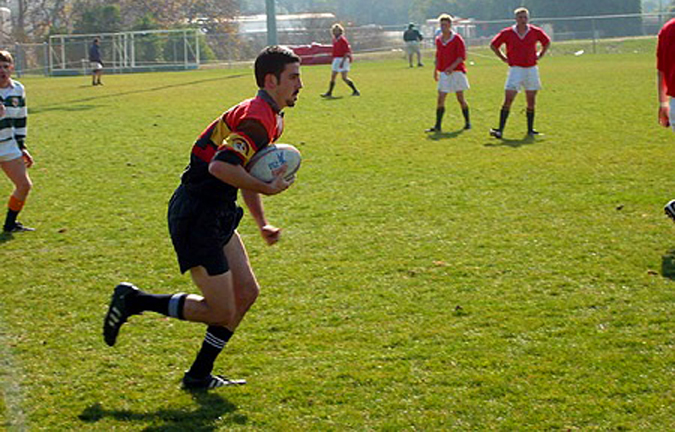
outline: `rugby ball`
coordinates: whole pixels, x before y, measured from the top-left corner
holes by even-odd
[[[301,154],[298,149],[291,145],[287,144],[273,144],[268,146],[256,153],[246,166],[246,170],[254,177],[265,182],[270,182],[276,177],[283,167],[288,167],[284,176],[285,180],[290,180],[300,168],[301,160]]]

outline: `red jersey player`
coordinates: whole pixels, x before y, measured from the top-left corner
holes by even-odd
[[[437,87],[438,91],[435,126],[426,130],[428,132],[441,132],[442,119],[445,111],[445,100],[448,93],[455,93],[458,102],[462,110],[465,121],[464,129],[467,130],[471,128],[468,105],[464,97],[464,91],[470,88],[466,73],[466,67],[464,62],[466,58],[466,49],[463,37],[452,30],[452,16],[443,13],[439,18],[441,33],[435,39],[436,49],[434,76],[434,80],[438,82]]]
[[[529,24],[529,12],[525,7],[514,10],[516,25],[504,29],[497,35],[493,39],[490,46],[493,51],[499,58],[510,66],[509,72],[505,86],[505,99],[501,110],[499,126],[497,129],[491,129],[490,134],[497,138],[502,138],[503,131],[509,114],[511,105],[521,87],[525,89],[527,105],[528,136],[534,136],[540,134],[533,129],[536,95],[541,86],[537,64],[538,60],[544,56],[550,45],[550,39],[542,29]],[[506,44],[506,54],[502,53],[500,46]],[[537,52],[537,43],[540,43],[542,47],[541,51]]]
[[[325,97],[332,97],[332,93],[334,88],[337,74],[340,73],[344,82],[352,89],[352,96],[359,96],[360,94],[352,80],[347,77],[350,70],[350,65],[353,59],[350,45],[344,34],[344,28],[336,22],[331,29],[333,36],[332,59],[333,57],[331,76],[328,91],[320,96]]]
[[[675,19],[671,19],[663,27],[658,34],[657,53],[658,100],[659,104],[658,119],[660,124],[666,127],[670,126],[675,132]],[[664,208],[666,214],[675,221],[675,200],[671,200]]]

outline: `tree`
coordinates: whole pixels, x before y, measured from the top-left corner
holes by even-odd
[[[83,10],[74,25],[74,33],[86,34],[95,33],[112,33],[122,31],[122,21],[120,9],[118,5],[105,5],[100,4],[93,5]]]

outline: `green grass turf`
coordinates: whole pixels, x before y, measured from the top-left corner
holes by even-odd
[[[87,78],[25,78],[30,106],[29,143],[37,162],[31,173],[35,186],[21,219],[39,231],[15,236],[0,243],[0,320],[8,361],[0,363],[5,399],[0,405],[0,418],[6,426],[46,430],[258,430],[615,429],[669,430],[675,426],[673,403],[673,280],[662,275],[661,265],[675,247],[675,226],[662,213],[664,203],[675,197],[672,132],[656,126],[654,51],[608,55],[550,56],[539,67],[545,87],[538,100],[537,125],[545,137],[525,139],[524,97],[518,96],[502,142],[489,138],[486,130],[496,125],[507,67],[490,57],[471,55],[469,100],[475,129],[464,133],[458,104],[449,97],[443,134],[430,136],[421,132],[433,123],[436,92],[431,67],[408,69],[403,59],[355,63],[351,75],[364,95],[353,99],[339,82],[333,100],[321,99],[329,73],[327,65],[303,68],[304,88],[297,107],[287,110],[287,129],[281,141],[296,144],[305,155],[297,183],[286,193],[264,200],[270,221],[284,229],[283,242],[271,248],[264,245],[249,217],[240,226],[263,292],[217,364],[217,371],[249,380],[249,385],[193,396],[179,390],[179,380],[201,343],[205,328],[148,313],[127,323],[115,348],[104,345],[100,328],[111,290],[122,279],[155,293],[196,292],[188,277],[179,274],[166,229],[166,205],[184,167],[195,136],[223,110],[255,92],[251,69],[104,76],[105,87],[90,88]],[[3,179],[0,194],[6,198],[12,187]],[[11,417],[14,412],[26,413],[20,425]]]

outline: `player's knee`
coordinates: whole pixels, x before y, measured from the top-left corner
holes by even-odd
[[[18,193],[23,196],[26,196],[31,190],[33,186],[32,182],[29,178],[25,178],[20,181],[16,184],[16,188]]]
[[[249,307],[255,303],[255,302],[259,296],[260,292],[260,286],[259,286],[256,281],[255,283],[251,284],[245,292],[245,295],[246,303]]]

